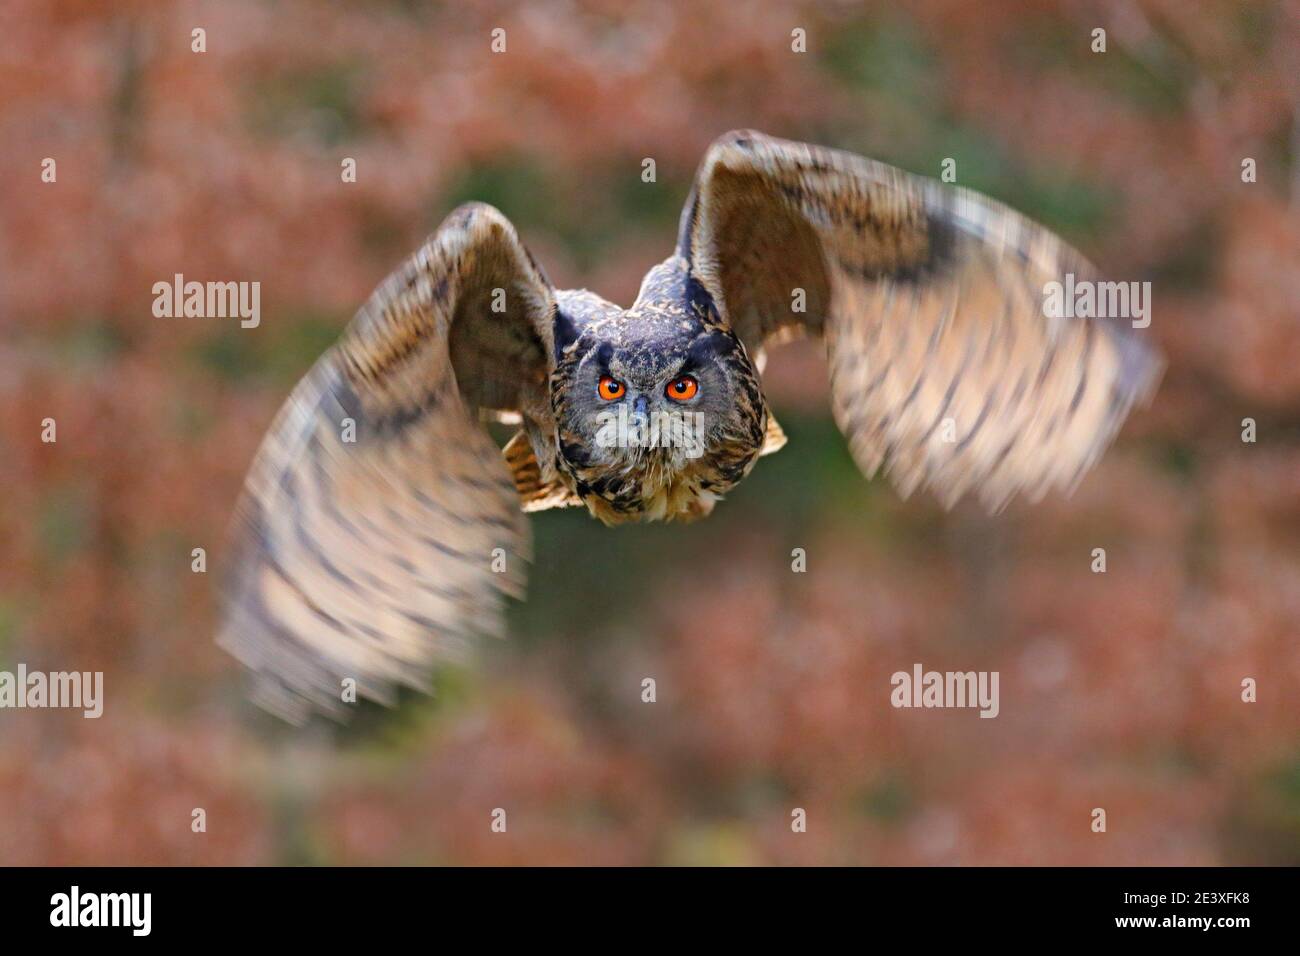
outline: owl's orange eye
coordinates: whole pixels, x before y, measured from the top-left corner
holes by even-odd
[[[669,383],[665,390],[668,398],[678,401],[688,401],[696,395],[699,387],[696,379],[688,375],[677,378]]]
[[[599,382],[598,389],[598,393],[601,398],[607,401],[613,401],[623,396],[625,392],[625,388],[624,384],[609,376],[602,376]]]

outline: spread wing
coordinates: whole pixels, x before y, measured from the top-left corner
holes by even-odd
[[[920,486],[931,487],[947,506],[972,489],[993,510],[1020,489],[1036,498],[1052,487],[1070,489],[1107,446],[1134,402],[1149,395],[1159,377],[1162,361],[1127,328],[1110,321],[1049,317],[1044,307],[1046,285],[1072,273],[1077,281],[1095,279],[1094,268],[1053,234],[992,200],[847,153],[738,131],[716,141],[705,157],[683,215],[678,248],[751,353],[802,332],[823,335],[827,341],[833,412],[859,466],[869,477],[883,466],[904,496]]]
[[[275,419],[250,470],[233,531],[220,643],[255,673],[257,701],[287,719],[300,723],[315,709],[338,713],[350,677],[359,695],[390,701],[396,684],[425,688],[433,661],[463,652],[473,634],[500,631],[502,595],[521,591],[528,547],[527,528],[502,454],[479,421],[488,411],[528,410],[544,403],[554,306],[553,290],[504,217],[494,208],[472,203],[453,212],[421,249],[379,287],[336,344],[301,381]]]

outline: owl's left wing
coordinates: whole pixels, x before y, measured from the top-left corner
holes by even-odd
[[[519,592],[529,539],[507,463],[479,419],[492,410],[528,411],[544,403],[555,305],[553,290],[503,215],[489,206],[471,203],[453,212],[424,246],[378,288],[339,341],[299,383],[271,426],[251,468],[234,526],[219,642],[254,672],[258,702],[289,720],[300,723],[314,710],[339,713],[351,678],[359,695],[388,701],[397,685],[425,687],[433,661],[461,653],[472,634],[499,631],[502,595]]]
[[[702,163],[683,214],[678,249],[750,352],[805,332],[826,337],[834,414],[860,467],[870,476],[883,465],[903,494],[925,485],[949,505],[970,489],[993,509],[1021,489],[1036,497],[1051,487],[1071,488],[1109,443],[1133,403],[1151,393],[1162,363],[1130,330],[1108,321],[1055,317],[1044,312],[1044,293],[1049,282],[1096,279],[1092,266],[1053,234],[1002,205],[968,190],[952,188],[849,153],[738,131],[715,141]]]

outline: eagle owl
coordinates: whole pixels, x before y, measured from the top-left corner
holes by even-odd
[[[580,504],[605,523],[700,518],[785,438],[764,399],[759,371],[764,348],[798,335],[822,336],[827,347],[833,415],[865,475],[885,469],[903,495],[925,486],[949,506],[969,490],[994,510],[1013,494],[1072,488],[1113,437],[1133,403],[1151,393],[1162,365],[1155,353],[1118,322],[1049,316],[1043,306],[1045,285],[1072,273],[1077,281],[1095,275],[1090,265],[1051,233],[994,201],[851,154],[738,130],[715,141],[703,159],[683,211],[674,254],[650,270],[632,307],[624,309],[589,291],[555,290],[502,213],[478,202],[457,208],[418,251],[377,289],[336,344],[300,382],[276,417],[253,463],[236,515],[220,642],[254,672],[258,701],[291,721],[342,709],[343,687],[388,702],[399,684],[424,688],[435,660],[462,655],[475,635],[501,631],[503,596],[520,594],[528,546],[525,511]],[[500,450],[484,426],[491,418],[519,423],[519,432]]]

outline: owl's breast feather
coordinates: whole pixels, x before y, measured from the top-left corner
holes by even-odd
[[[663,461],[641,461],[634,465],[614,469],[598,466],[583,468],[561,467],[563,477],[593,516],[610,526],[640,521],[692,521],[707,516],[722,496],[747,474],[758,456],[755,448],[752,454],[742,456],[739,469],[720,469],[710,457],[688,460],[680,467],[670,467]]]
[[[629,501],[625,498],[617,502],[590,491],[584,497],[578,492],[591,514],[609,526],[641,521],[691,521],[709,515],[721,495],[702,489],[699,476],[677,475],[666,481],[644,482],[641,495]]]

